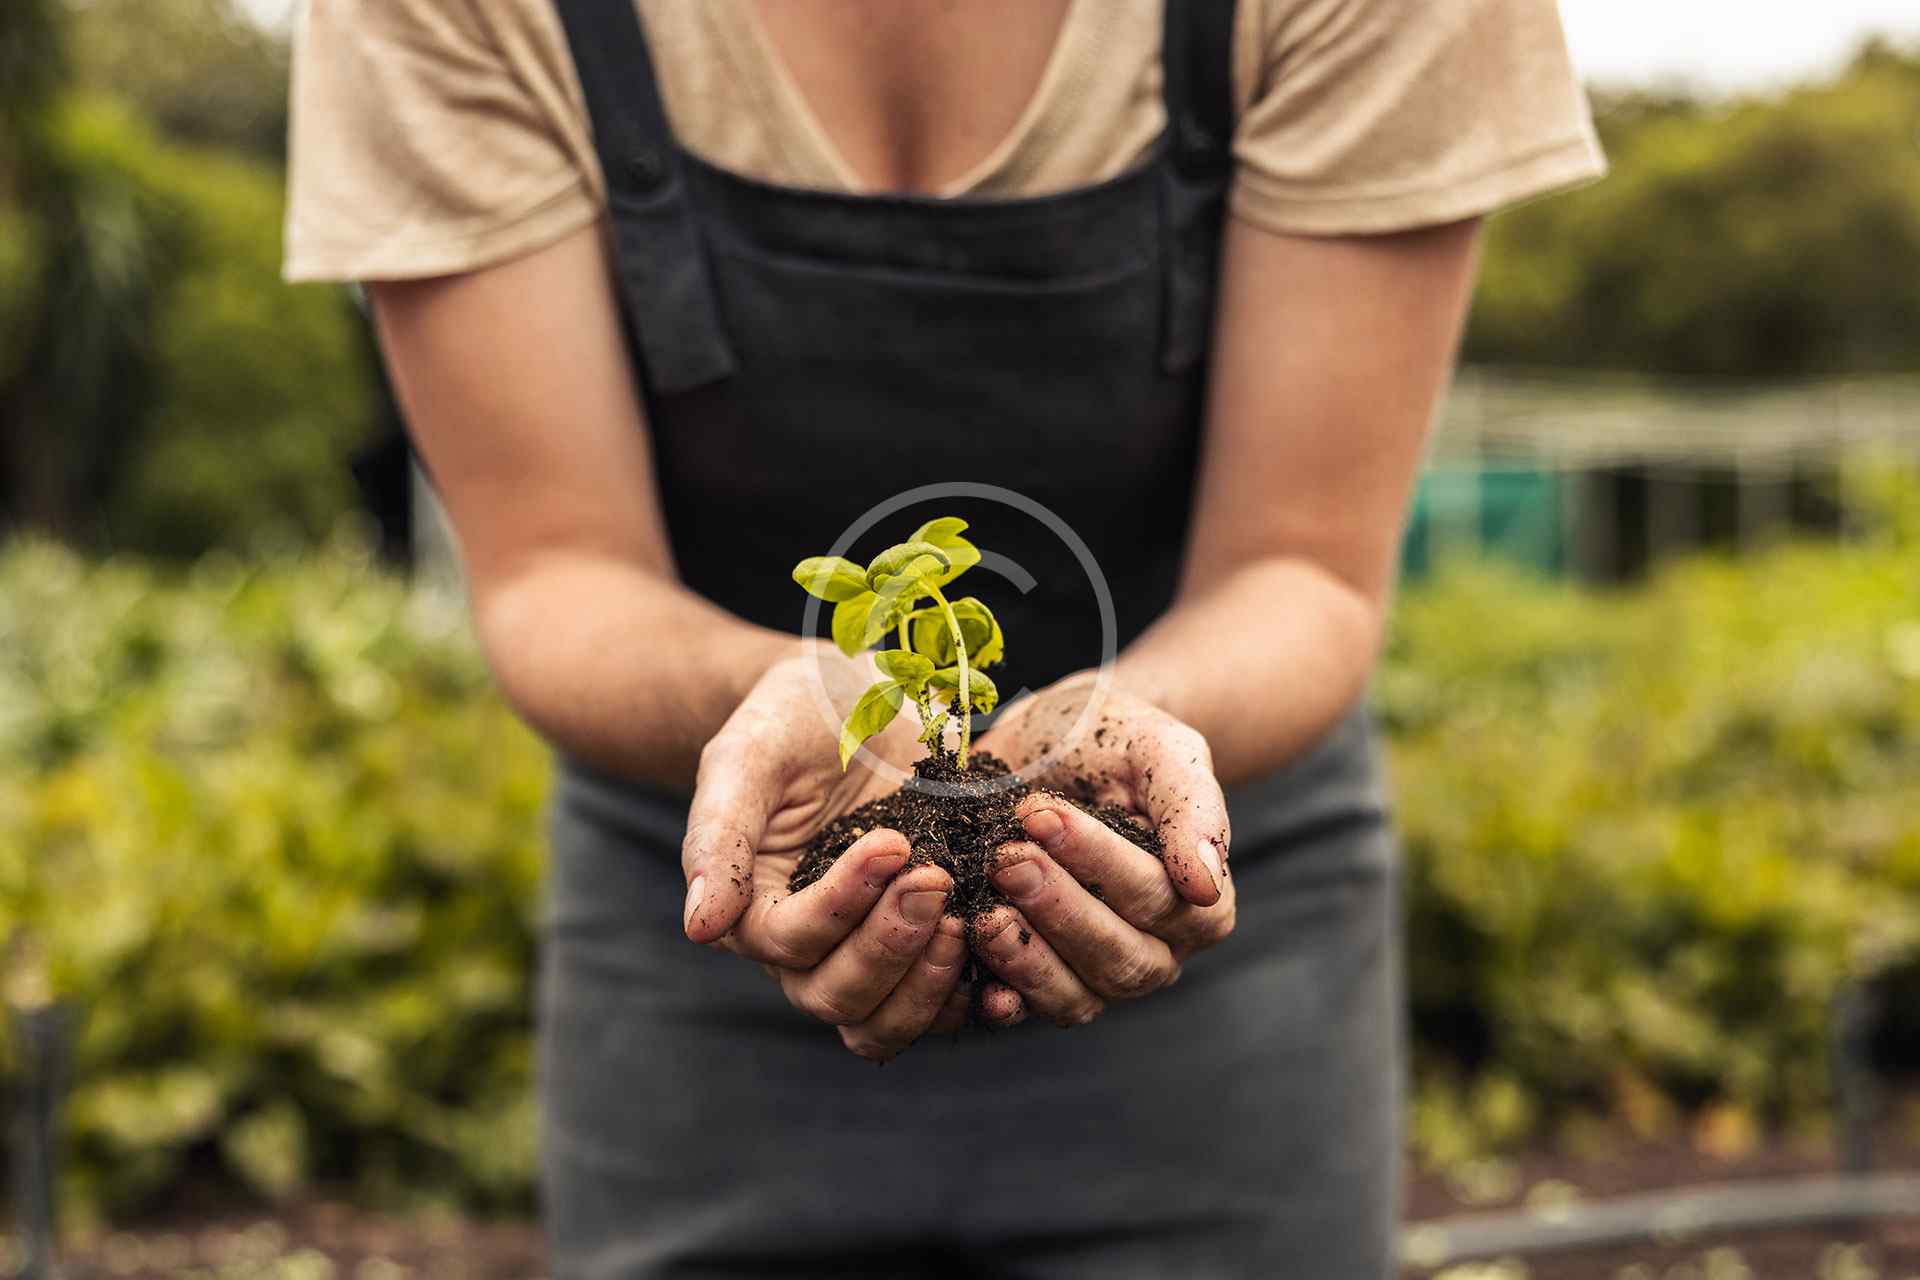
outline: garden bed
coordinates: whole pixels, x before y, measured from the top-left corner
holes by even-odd
[[[272,1211],[187,1211],[75,1240],[64,1256],[66,1280],[245,1276],[254,1280],[430,1280],[527,1280],[548,1274],[543,1237],[537,1224],[524,1218],[478,1219],[447,1215],[391,1216],[320,1198]],[[1769,1231],[1428,1268],[1408,1267],[1402,1280],[1871,1280],[1920,1275],[1920,1215],[1830,1228]],[[1774,1144],[1731,1158],[1704,1153],[1685,1143],[1633,1143],[1624,1140],[1608,1153],[1574,1156],[1537,1150],[1488,1170],[1414,1175],[1407,1185],[1407,1214],[1413,1223],[1519,1205],[1553,1203],[1830,1171],[1831,1162],[1814,1149]],[[1909,1138],[1885,1153],[1887,1168],[1920,1170],[1920,1143]],[[10,1244],[0,1250],[0,1262],[17,1263]]]

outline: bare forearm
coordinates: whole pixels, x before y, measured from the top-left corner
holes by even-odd
[[[770,665],[799,649],[797,638],[748,624],[645,568],[601,557],[548,555],[475,595],[476,624],[496,679],[514,708],[558,749],[620,775],[676,786],[691,785],[700,750]]]
[[[1277,767],[1307,748],[1338,720],[1363,692],[1380,644],[1380,609],[1354,588],[1310,560],[1274,558],[1249,562],[1177,604],[1119,656],[1115,675],[1121,685],[1199,730],[1209,741],[1220,781],[1230,784]]]
[[[1181,597],[1120,659],[1120,676],[1129,688],[1205,734],[1222,781],[1239,781],[1286,762],[1316,741],[1362,695],[1379,648],[1402,527],[1423,443],[1451,367],[1473,277],[1477,224],[1474,220],[1380,236],[1320,238],[1276,234],[1230,219],[1207,432]]]

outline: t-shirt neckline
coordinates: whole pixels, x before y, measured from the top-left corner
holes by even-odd
[[[1037,125],[1049,114],[1090,24],[1091,4],[1086,0],[1069,0],[1038,82],[1014,123],[996,145],[963,172],[927,190],[902,191],[878,187],[856,171],[825,130],[761,24],[751,0],[733,0],[739,44],[771,92],[760,96],[767,108],[784,113],[793,126],[790,130],[847,193],[868,196],[904,196],[948,198],[969,194],[1015,162],[1038,135]]]

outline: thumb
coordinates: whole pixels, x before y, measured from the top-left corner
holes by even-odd
[[[1224,893],[1230,823],[1225,798],[1215,776],[1211,753],[1205,738],[1185,724],[1170,722],[1149,733],[1139,733],[1133,741],[1140,756],[1136,773],[1148,815],[1163,840],[1163,862],[1178,893],[1187,903],[1204,908],[1216,904]]]
[[[747,734],[725,726],[702,753],[682,851],[683,872],[689,887],[682,915],[686,937],[700,944],[716,941],[732,929],[753,899],[753,860],[779,796],[779,779],[772,752],[752,750]]]

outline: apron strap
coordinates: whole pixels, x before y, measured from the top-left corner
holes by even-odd
[[[703,243],[682,170],[682,158],[666,116],[635,0],[555,0],[588,109],[606,187],[616,267],[624,308],[639,350],[645,387],[666,395],[689,390],[730,376],[737,366],[721,320]]]
[[[1235,21],[1235,0],[1164,0],[1162,63],[1167,143],[1162,169],[1162,226],[1166,279],[1162,365],[1168,373],[1184,373],[1200,360],[1209,346],[1220,233],[1233,162],[1232,40]]]

